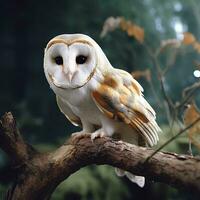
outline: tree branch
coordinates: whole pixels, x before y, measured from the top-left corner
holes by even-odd
[[[15,121],[13,118],[11,113],[6,113],[3,117],[1,122],[0,141],[0,147],[9,155],[12,160],[13,156],[17,162],[21,161],[21,165],[15,184],[8,192],[7,199],[11,200],[28,200],[49,199],[52,193],[59,183],[78,170],[82,167],[92,164],[98,164],[96,165],[106,164],[126,170],[138,175],[142,175],[151,180],[162,182],[178,188],[182,188],[200,193],[200,159],[185,155],[178,155],[173,153],[159,152],[147,162],[144,161],[152,154],[154,150],[147,148],[140,147],[111,139],[112,138],[98,138],[93,142],[91,141],[89,133],[81,137],[73,137],[55,151],[50,153],[38,153],[29,145],[25,143],[17,130]]]
[[[161,151],[159,150],[161,150],[166,146],[177,138],[182,134],[187,131],[187,130],[191,128],[195,125],[200,121],[200,117],[198,118],[192,123],[183,129],[178,132],[180,133],[178,133],[168,140],[157,149],[156,149],[150,157],[148,157],[146,161],[148,161],[157,153]]]
[[[177,108],[181,108],[183,106],[188,103],[188,102],[192,97],[194,93],[198,90],[199,90],[200,86],[200,81],[196,82],[193,84],[185,88],[182,93],[182,98],[183,96],[182,103],[181,101],[178,105],[177,103]]]
[[[23,162],[29,158],[32,154],[36,153],[36,152],[32,147],[32,146],[24,142],[23,138],[22,138],[16,125],[16,121],[15,120],[10,112],[8,112],[1,118],[0,123],[0,147],[5,153],[9,155],[9,156],[14,162],[19,164]]]

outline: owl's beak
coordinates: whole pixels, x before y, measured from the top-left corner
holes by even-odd
[[[68,79],[70,83],[73,77],[73,74],[71,73],[68,73],[66,76]]]

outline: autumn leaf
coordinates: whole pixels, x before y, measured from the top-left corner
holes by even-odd
[[[126,31],[127,31],[128,27],[129,22],[128,24],[127,21],[123,18],[121,18],[120,25],[121,30]]]
[[[151,71],[148,69],[144,70],[143,71],[141,70],[134,71],[131,73],[134,78],[136,79],[145,78],[149,83],[151,80]]]
[[[119,28],[119,26],[121,21],[121,17],[117,17],[115,18],[111,16],[112,17],[107,18],[105,22],[104,23],[102,31],[100,35],[101,37],[105,37],[109,31],[110,32],[111,32],[118,28]]]
[[[194,49],[199,53],[200,53],[200,43],[196,41],[192,44]]]
[[[184,122],[185,126],[188,126],[200,117],[200,113],[195,104],[195,103],[190,104],[192,105],[188,105],[188,107],[185,111],[184,116]],[[188,132],[188,136],[191,142],[199,149],[200,149],[200,122],[199,122],[194,125],[194,126],[190,128]]]
[[[160,47],[161,49],[162,50],[168,47],[177,48],[179,48],[181,44],[180,40],[174,38],[172,39],[162,40],[161,43]]]
[[[127,28],[126,33],[127,31],[128,36],[134,36],[135,34],[135,29],[133,25],[131,24],[132,25],[128,25]]]
[[[196,40],[195,36],[191,33],[190,32],[186,32],[182,35],[184,35],[184,37],[182,41],[182,43],[186,45],[190,45],[196,41]]]
[[[140,26],[134,25],[133,31],[133,35],[136,39],[137,40],[141,43],[145,42],[144,41],[144,28],[143,30]]]
[[[123,18],[121,18],[120,26],[121,30],[125,31],[126,33],[127,31],[128,36],[133,37],[139,42],[142,43],[144,42],[144,29],[130,21],[129,20],[127,21]]]
[[[109,31],[110,33],[118,28],[119,28],[123,31],[124,31],[129,35],[127,36],[134,37],[138,42],[143,43],[144,41],[144,29],[130,21],[131,20],[126,20],[122,17],[110,17],[105,20],[102,31],[100,35],[101,37],[105,37]]]
[[[200,42],[198,42],[193,34],[189,32],[185,32],[184,35],[184,37],[182,41],[182,44],[188,45],[192,45],[192,46],[194,49],[195,50],[200,54]]]

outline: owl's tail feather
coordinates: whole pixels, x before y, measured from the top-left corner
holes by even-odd
[[[115,168],[115,171],[117,175],[121,177],[126,176],[131,182],[136,183],[139,187],[143,188],[141,187],[144,187],[145,183],[145,177],[141,176],[134,175],[127,171],[121,170],[123,169]]]

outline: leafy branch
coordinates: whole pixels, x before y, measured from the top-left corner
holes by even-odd
[[[157,93],[151,80],[151,74],[150,70],[141,71],[137,71],[131,72],[136,79],[141,77],[145,77],[148,82],[149,82],[151,89],[156,101],[161,105],[165,112],[170,126],[172,131],[175,121],[180,122],[179,117],[182,111],[186,105],[190,104],[193,97],[196,93],[200,87],[200,82],[198,81],[187,87],[183,90],[182,95],[182,99],[178,102],[173,102],[169,95],[167,93],[165,87],[166,83],[165,82],[165,77],[169,70],[173,67],[177,57],[182,47],[191,45],[196,52],[200,53],[200,44],[192,33],[186,31],[183,35],[183,41],[175,39],[169,39],[161,41],[160,46],[156,50],[152,50],[149,46],[145,41],[145,34],[144,29],[133,22],[126,20],[122,17],[113,18],[115,17],[109,17],[105,22],[103,28],[101,36],[103,37],[110,32],[111,32],[118,28],[127,33],[129,37],[133,38],[141,44],[144,48],[153,64],[154,68],[157,73],[157,80],[159,81],[163,99],[160,99]],[[168,48],[175,50],[168,59],[168,61],[162,67],[160,61],[160,55]],[[165,146],[177,138],[181,134],[177,134],[177,135],[173,137],[158,149],[161,150]],[[194,144],[198,144],[197,143],[194,138],[191,140]],[[192,124],[191,120],[195,121],[197,119],[193,117],[190,121]],[[197,135],[195,132],[189,135]],[[191,111],[189,118],[191,117],[192,113]],[[194,131],[200,132],[200,129]],[[200,143],[199,145],[194,145],[200,147]],[[182,133],[182,130],[179,131]],[[187,126],[185,129],[187,130]]]

